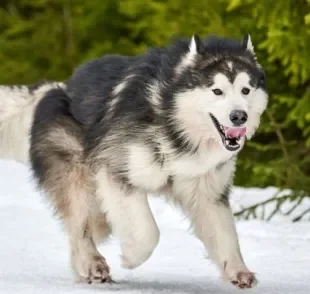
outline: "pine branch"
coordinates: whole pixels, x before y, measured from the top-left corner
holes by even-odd
[[[233,214],[237,217],[240,216],[249,211],[253,211],[257,209],[259,206],[263,206],[267,204],[275,201],[280,198],[272,197],[274,198],[271,198],[262,202],[256,204],[246,208],[243,208],[242,210],[235,213]],[[288,198],[290,197],[288,196],[282,196]]]
[[[283,214],[287,216],[289,215],[300,205],[304,197],[302,196],[300,196],[299,199],[293,207],[289,209],[286,213]]]
[[[300,221],[307,213],[310,213],[310,208],[307,209],[297,217],[294,218],[293,221],[294,222]]]
[[[280,209],[282,204],[287,200],[294,200],[298,199],[298,201],[304,197],[305,197],[303,194],[299,196],[295,196],[295,194],[285,195],[286,196],[277,197],[278,193],[275,196],[262,202],[260,202],[254,205],[245,208],[233,214],[235,215],[233,216],[240,217],[245,214],[245,219],[248,219],[252,214],[255,218],[257,208],[262,207],[264,208],[267,204],[275,202],[277,203],[275,208],[267,218],[267,220],[270,220]]]
[[[275,129],[276,134],[278,138],[282,151],[285,158],[288,163],[290,162],[290,160],[288,152],[286,148],[286,143],[280,127],[278,123],[276,121],[272,114],[269,110],[265,111],[267,112],[268,117],[273,125]]]
[[[276,206],[269,216],[268,215],[267,221],[269,221],[274,217],[276,213],[280,211],[282,205],[285,201],[285,199],[280,199],[282,198],[278,199],[277,204],[276,202]]]

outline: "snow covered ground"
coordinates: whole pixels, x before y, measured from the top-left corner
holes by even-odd
[[[61,231],[59,223],[53,219],[42,198],[35,190],[30,180],[30,172],[23,166],[9,161],[0,161],[0,219],[1,223],[0,256],[0,293],[6,294],[19,293],[42,293],[46,294],[85,293],[196,293],[239,293],[230,284],[222,282],[215,267],[205,256],[202,246],[196,238],[187,232],[188,225],[176,209],[172,208],[159,199],[152,199],[152,208],[161,231],[161,241],[153,256],[141,267],[133,271],[124,270],[120,267],[118,243],[113,239],[99,249],[105,255],[112,269],[112,274],[117,283],[113,285],[86,285],[73,283],[68,263],[68,248],[65,236]],[[270,223],[259,221],[239,221],[237,225],[242,251],[247,264],[257,275],[260,282],[259,286],[253,290],[246,290],[250,293],[283,294],[310,293],[310,223],[305,222],[293,224],[283,218]],[[233,206],[237,208],[244,203],[267,197],[274,190],[242,189],[236,188],[232,195]]]

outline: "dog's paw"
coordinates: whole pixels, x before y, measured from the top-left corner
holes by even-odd
[[[159,231],[156,230],[155,233],[148,236],[147,235],[143,235],[145,238],[142,239],[140,238],[126,240],[126,242],[122,242],[121,247],[122,252],[121,257],[121,267],[128,269],[133,269],[141,265],[149,259],[153,252],[159,241]]]
[[[90,284],[93,283],[113,283],[113,281],[110,275],[110,270],[108,265],[106,262],[105,258],[102,256],[93,256],[83,267],[83,271],[80,273],[79,282],[82,282]]]
[[[135,264],[130,261],[129,260],[126,256],[122,255],[120,256],[121,260],[121,266],[126,269],[133,269],[139,265],[137,265]]]
[[[247,271],[239,271],[235,276],[230,279],[231,283],[240,289],[247,289],[252,288],[256,286],[258,282],[256,278],[254,273]]]
[[[121,260],[121,265],[123,268],[130,269],[134,269],[140,265],[147,259],[150,254],[145,254],[143,251],[138,249],[142,247],[136,246],[136,247],[125,245],[127,246],[122,246],[122,255],[120,256]]]

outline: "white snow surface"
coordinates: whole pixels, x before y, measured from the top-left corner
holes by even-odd
[[[79,293],[138,293],[213,293],[220,294],[241,292],[227,282],[223,282],[216,267],[207,259],[202,244],[188,231],[188,223],[176,208],[171,207],[159,198],[151,198],[151,206],[161,231],[161,240],[153,255],[143,266],[131,271],[120,267],[120,250],[118,242],[112,238],[99,248],[112,268],[112,275],[116,283],[112,285],[100,284],[79,284],[74,282],[69,265],[69,255],[67,239],[59,223],[53,216],[43,196],[36,191],[30,172],[25,166],[9,161],[0,161],[0,212],[1,228],[0,251],[0,293],[6,294],[19,293],[31,294],[36,293],[52,294]],[[291,223],[289,219],[281,218],[269,223],[257,220],[237,221],[237,227],[243,256],[249,268],[256,273],[260,283],[255,289],[245,290],[250,293],[274,293],[285,294],[310,293],[310,222]],[[231,200],[234,208],[237,209],[245,204],[269,197],[274,193],[275,189],[248,189],[234,188]]]

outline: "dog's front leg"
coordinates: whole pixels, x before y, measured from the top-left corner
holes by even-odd
[[[195,233],[203,243],[208,252],[210,257],[218,266],[222,272],[225,278],[239,288],[251,288],[255,286],[257,282],[254,274],[248,270],[244,262],[241,254],[237,235],[232,212],[229,203],[227,196],[223,190],[223,193],[216,192],[208,180],[204,178],[192,179],[189,183],[183,180],[179,183],[175,182],[178,191],[175,196],[187,215],[191,220]]]
[[[105,168],[101,168],[96,177],[97,181],[97,195],[101,203],[101,208],[112,228],[112,232],[119,240],[121,244],[122,254],[122,266],[126,268],[132,269],[144,263],[151,255],[159,241],[159,231],[149,205],[146,193],[133,188],[128,190],[119,183],[113,179]]]

